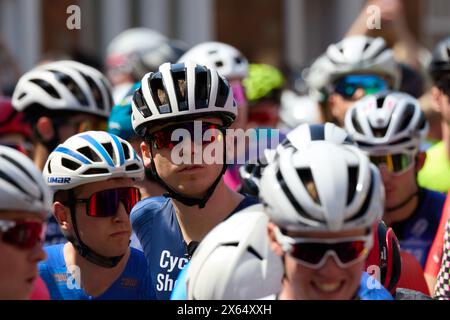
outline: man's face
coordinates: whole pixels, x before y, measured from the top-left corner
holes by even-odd
[[[333,93],[330,94],[328,98],[328,104],[332,114],[337,120],[340,126],[344,125],[346,111],[351,108],[356,101],[368,94],[373,94],[388,89],[388,81],[379,75],[371,74],[348,74],[336,80],[333,84]]]
[[[9,243],[6,243],[3,239],[4,234],[0,231],[0,261],[0,300],[8,299],[15,300],[28,298],[33,288],[33,284],[38,275],[37,263],[42,260],[46,259],[46,255],[42,248],[42,242],[36,243],[34,247],[27,249],[19,248]],[[22,220],[33,222],[44,223],[43,219],[38,218],[36,214],[27,212],[22,212],[4,211],[0,213],[0,220],[13,221]]]
[[[212,151],[213,143],[196,144],[188,139],[190,137],[183,138],[179,145],[176,141],[170,146],[158,145],[152,141],[150,146],[146,141],[141,143],[142,154],[145,166],[149,168],[152,160],[159,176],[166,184],[176,191],[182,194],[193,197],[202,197],[208,189],[218,177],[223,167],[223,156],[214,157],[218,160],[211,164],[207,164],[204,160],[211,154],[215,156],[216,152],[206,152],[206,148]],[[219,127],[223,125],[222,119],[209,117],[196,118],[195,121],[202,121],[202,124],[209,123]],[[172,127],[173,124],[163,125],[151,130],[150,135],[156,135],[162,134],[163,128]],[[216,139],[214,145],[218,146],[223,145],[224,138],[222,134],[221,137]],[[171,141],[171,133],[170,130],[164,132],[169,142]],[[181,158],[186,158],[186,162],[179,163]],[[202,135],[202,131],[194,134]]]
[[[450,90],[443,90],[436,87],[433,87],[432,91],[432,95],[433,101],[436,105],[437,111],[441,114],[442,120],[446,122],[449,127],[450,125],[450,98],[448,94],[445,91],[450,92]]]
[[[297,300],[348,300],[354,297],[360,285],[360,281],[364,266],[364,258],[367,254],[368,250],[364,250],[363,255],[355,262],[345,267],[340,266],[336,261],[334,256],[324,254],[326,261],[318,268],[312,268],[301,263],[289,253],[284,253],[286,280],[285,285],[288,286],[293,298]],[[333,241],[344,241],[349,238],[356,237],[367,236],[366,230],[360,229],[342,232],[317,232],[311,233],[291,232],[287,232],[286,235],[292,238],[301,238],[302,240],[315,239],[333,239]],[[313,244],[310,249],[304,250],[314,250]]]
[[[123,255],[127,251],[129,244],[129,240],[131,236],[131,226],[129,218],[129,213],[126,212],[124,204],[121,201],[115,215],[108,217],[93,217],[87,215],[87,203],[77,203],[76,208],[76,213],[77,225],[80,237],[83,242],[94,251],[104,256],[109,257]],[[97,192],[110,189],[132,187],[134,183],[130,178],[115,179],[83,185],[74,190],[76,199],[87,199],[92,195]]]
[[[379,168],[385,189],[385,209],[393,208],[405,201],[408,198],[417,191],[416,171],[420,169],[416,167],[416,159],[418,158],[411,154],[405,153],[403,154],[400,153],[396,154],[389,154],[377,156],[369,156],[370,160]]]

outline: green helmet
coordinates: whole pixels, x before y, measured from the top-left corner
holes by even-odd
[[[255,102],[262,99],[272,99],[279,100],[282,87],[284,83],[284,79],[283,75],[280,70],[270,65],[264,64],[250,64],[249,69],[249,73],[248,77],[243,80],[243,84],[245,88],[247,98],[249,102]]]

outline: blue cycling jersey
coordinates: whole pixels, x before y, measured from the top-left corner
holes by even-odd
[[[80,286],[80,276],[77,272],[76,267],[72,268],[68,268],[65,261],[63,252],[64,244],[50,246],[45,248],[47,255],[47,259],[39,264],[39,272],[41,277],[47,285],[52,300],[153,300],[155,297],[146,261],[142,252],[132,248],[128,260],[126,267],[120,276],[104,293],[99,296],[94,297],[86,294]]]
[[[67,240],[62,233],[59,225],[53,215],[47,219],[47,225],[45,238],[44,245],[47,246],[59,244],[68,242],[67,241]]]
[[[134,207],[131,213],[131,220],[133,228],[141,244],[149,266],[152,282],[155,287],[156,295],[157,299],[164,300],[168,300],[169,298],[179,273],[184,267],[188,261],[187,252],[187,244],[184,240],[171,199],[164,197],[155,197],[142,200]],[[246,196],[237,207],[230,215],[258,202],[257,198]]]
[[[355,299],[360,300],[393,300],[392,296],[377,280],[369,275],[364,271],[361,277],[360,286],[355,298]],[[186,282],[187,272],[189,265],[189,263],[179,275],[174,289],[171,296],[171,300],[187,300],[187,293]]]
[[[410,218],[403,222],[391,224],[391,226],[399,240],[401,249],[407,251],[416,257],[423,268],[424,266],[431,246],[438,228],[440,222],[441,216],[445,201],[445,195],[437,192],[426,189],[420,189],[419,194],[419,204],[417,208]]]

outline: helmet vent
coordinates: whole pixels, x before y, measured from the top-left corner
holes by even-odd
[[[229,91],[229,87],[221,77],[219,75],[219,84],[218,88],[217,97],[215,105],[217,107],[223,108],[224,107],[228,97]]]
[[[127,166],[126,167],[126,171],[132,171],[139,170],[139,166],[136,164],[132,164]]]
[[[58,71],[52,70],[48,71],[53,72],[60,82],[62,82],[67,88],[76,98],[80,103],[82,105],[87,106],[88,104],[88,100],[87,98],[81,89],[75,81],[69,76],[68,75]]]
[[[404,111],[402,115],[402,121],[400,125],[399,124],[398,132],[400,132],[406,129],[409,124],[410,124],[412,119],[414,115],[415,108],[413,107],[415,106],[410,103],[408,104],[407,104]]]
[[[349,219],[346,221],[351,221],[356,220],[361,217],[364,216],[369,206],[371,201],[369,201],[373,198],[374,178],[374,174],[372,170],[371,171],[370,184],[368,192],[364,200],[364,202],[359,211],[353,216]],[[355,188],[356,190],[356,185]]]
[[[141,88],[138,88],[133,95],[133,101],[134,103],[137,107],[142,116],[146,118],[152,115],[152,114],[144,100],[143,97]]]
[[[105,109],[104,102],[103,104],[103,99],[101,91],[95,82],[91,77],[86,75],[82,73],[80,73],[84,79],[85,79],[88,84],[90,88],[98,109],[103,110]]]
[[[77,151],[82,154],[93,162],[100,162],[102,161],[95,151],[94,153],[94,151],[91,148],[87,147],[84,147],[77,149]]]
[[[358,133],[363,134],[364,134],[364,133],[359,123],[359,121],[357,121],[356,116],[356,112],[352,112],[351,118],[353,125],[353,126]]]
[[[81,165],[71,160],[64,158],[62,158],[61,162],[62,166],[74,171],[78,169]],[[49,171],[50,173],[50,170]]]
[[[124,151],[125,157],[125,159],[129,159],[131,158],[130,153],[130,151],[128,147],[125,143],[122,142],[121,144]]]
[[[309,168],[307,169],[297,169],[297,172],[309,195],[313,200],[316,204],[321,205],[321,204],[318,193],[312,174],[311,170]]]
[[[223,67],[224,63],[223,65],[223,61],[219,60],[220,61],[216,61],[215,64],[216,67]]]
[[[47,165],[48,172],[51,174],[52,173],[51,166],[51,161],[49,161]]]
[[[358,173],[359,173],[358,167],[354,166],[349,166],[348,169],[348,175],[349,179],[347,197],[347,205],[349,205],[353,199],[355,195],[356,191],[358,177]]]
[[[195,77],[196,75],[195,84],[195,109],[203,109],[208,107],[209,101],[208,96],[209,98],[211,82],[211,78],[209,70],[201,66],[197,66],[195,69]],[[220,76],[219,78],[219,89],[220,91]],[[219,96],[219,91],[218,93]]]
[[[184,64],[177,64],[172,67],[172,74],[173,82],[177,99],[179,111],[185,111],[189,109],[188,105],[187,96],[187,89],[186,74]]]
[[[88,175],[103,174],[108,173],[108,170],[104,168],[93,168],[89,169],[84,172],[83,171],[83,175]]]
[[[48,94],[52,97],[58,99],[62,98],[61,97],[53,86],[48,82],[44,80],[40,79],[33,79],[29,81],[39,86],[40,87]],[[22,96],[18,98],[21,99],[19,98],[24,97]]]
[[[112,144],[110,143],[102,143],[102,145],[107,152],[109,156],[110,156],[114,163],[115,161],[116,163],[115,155]]]

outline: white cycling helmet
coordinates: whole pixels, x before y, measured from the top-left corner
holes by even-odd
[[[374,222],[382,217],[384,210],[384,190],[379,171],[357,147],[350,145],[339,145],[325,141],[314,141],[301,150],[289,148],[278,151],[278,157],[264,170],[261,181],[260,196],[266,207],[266,211],[273,222],[280,227],[287,230],[312,232],[317,231],[330,231],[334,232],[364,228],[370,228]]]
[[[145,135],[146,127],[162,120],[171,120],[195,116],[218,116],[222,118],[225,126],[229,126],[235,119],[237,115],[237,109],[229,83],[213,69],[188,61],[184,63],[174,64],[166,63],[160,66],[158,72],[149,73],[144,76],[141,82],[141,87],[135,91],[132,101],[132,124],[135,131],[141,136]],[[159,99],[158,91],[162,91],[168,99],[167,103]],[[176,83],[185,82],[185,92],[182,93]]]
[[[361,35],[347,37],[335,44],[331,44],[327,49],[325,53],[318,58],[311,66],[307,72],[306,77],[307,82],[311,89],[321,92],[325,90],[335,80],[344,75],[358,73],[372,73],[386,76],[391,82],[391,88],[395,89],[399,88],[401,79],[399,64],[394,59],[393,51],[387,48],[384,39],[380,37],[374,38]]]
[[[129,73],[137,80],[140,80],[146,73],[156,71],[160,65],[166,62],[175,63],[185,51],[184,44],[179,41],[175,41],[171,40],[162,34],[152,29],[146,28],[132,28],[126,30],[115,37],[110,43],[107,48],[106,65],[110,71],[119,70],[122,72]]]
[[[241,52],[235,48],[227,44],[219,42],[205,42],[193,47],[184,54],[177,62],[185,62],[190,60],[198,64],[204,65],[211,69],[215,69],[223,76],[230,80],[233,79],[242,79],[248,76],[248,71],[249,65],[247,60]]]
[[[281,95],[281,105],[279,113],[280,118],[283,124],[289,128],[292,129],[300,125],[305,123],[310,124],[317,124],[321,122],[320,109],[317,102],[314,98],[310,96],[306,96],[298,95],[294,92],[290,90],[284,90]]]
[[[44,180],[41,173],[29,158],[20,152],[11,148],[4,146],[0,146],[0,211],[5,210],[5,211],[14,210],[30,212],[34,212],[45,218],[51,214],[52,210],[52,206],[51,193]]]
[[[389,153],[404,152],[417,152],[421,143],[426,137],[428,130],[428,123],[424,114],[420,107],[418,100],[408,94],[399,92],[384,92],[374,95],[369,95],[356,102],[352,108],[347,111],[345,119],[345,128],[362,150],[366,151],[372,155]]]
[[[96,115],[106,118],[109,116],[113,103],[110,84],[104,75],[97,70],[89,66],[73,61],[58,61],[41,65],[24,74],[19,80],[13,94],[12,103],[15,109],[19,111],[28,111],[32,112],[40,108],[56,111],[72,111]]]
[[[297,149],[302,149],[313,141],[326,141],[338,144],[354,144],[354,142],[345,130],[330,122],[327,122],[323,124],[303,124],[290,131],[287,135],[285,140],[277,147],[277,151],[281,148],[286,148],[291,146]]]
[[[353,140],[350,137],[345,130],[332,123],[327,123],[323,124],[303,124],[288,133],[285,140],[284,140],[277,146],[276,150],[272,149],[268,149],[264,150],[265,155],[262,159],[258,159],[257,163],[247,163],[239,168],[239,172],[241,181],[241,192],[257,196],[259,195],[260,183],[262,173],[269,163],[273,162],[277,155],[277,151],[287,148],[303,149],[303,148],[313,141],[326,141],[338,144],[354,144]]]
[[[48,185],[53,191],[64,190],[69,190],[81,185],[96,182],[103,181],[114,178],[130,178],[141,180],[144,178],[144,169],[142,161],[129,143],[121,138],[109,133],[101,131],[88,131],[73,136],[57,147],[50,155],[45,165],[43,173]]]
[[[237,300],[258,299],[280,292],[284,269],[281,258],[270,249],[267,229],[268,217],[263,212],[262,205],[254,205],[232,216],[214,228],[202,241],[193,256],[187,271],[187,294],[189,300]]]

